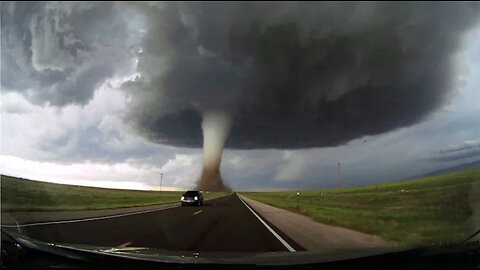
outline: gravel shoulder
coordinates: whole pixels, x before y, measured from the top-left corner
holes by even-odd
[[[250,199],[244,196],[239,195],[249,206],[261,216],[280,230],[297,243],[309,251],[331,251],[337,249],[374,248],[393,247],[394,243],[388,243],[378,236],[368,234],[345,228],[323,224],[314,220],[309,217],[286,210],[275,207]]]

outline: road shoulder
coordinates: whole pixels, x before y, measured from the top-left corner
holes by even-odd
[[[309,217],[269,205],[253,200],[241,195],[239,195],[254,211],[284,233],[294,241],[309,251],[331,251],[335,249],[375,248],[392,247],[393,244],[387,242],[375,235],[371,235],[340,227],[320,223]]]

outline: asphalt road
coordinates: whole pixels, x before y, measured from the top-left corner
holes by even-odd
[[[284,244],[280,242],[242,202],[236,195],[232,195],[206,201],[203,206],[191,206],[179,207],[158,211],[106,219],[86,221],[72,223],[50,224],[22,227],[21,233],[36,239],[48,242],[82,244],[109,247],[146,247],[167,250],[192,251],[253,252],[265,252],[288,251]],[[284,239],[298,250],[300,247],[290,239],[283,234]],[[14,231],[17,229],[9,228]]]

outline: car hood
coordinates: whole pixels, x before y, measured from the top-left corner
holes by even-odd
[[[334,261],[365,257],[403,250],[401,248],[363,249],[341,250],[321,253],[304,251],[300,252],[237,252],[216,252],[180,251],[163,250],[159,249],[144,247],[102,247],[78,244],[58,243],[48,243],[33,239],[21,234],[3,231],[17,242],[23,246],[71,258],[80,256],[85,253],[90,253],[153,262],[188,264],[239,264],[268,265],[293,265]]]
[[[370,259],[370,263],[385,262],[401,262],[405,259],[414,259],[434,255],[469,251],[480,252],[480,242],[476,240],[465,243],[442,247],[410,248],[399,247],[383,248],[334,250],[326,252],[275,252],[259,253],[253,252],[249,253],[241,252],[212,252],[178,251],[163,250],[145,247],[127,247],[123,248],[113,247],[103,247],[75,244],[46,243],[9,231],[7,234],[22,246],[74,259],[82,259],[86,256],[97,255],[105,257],[114,257],[141,261],[174,264],[198,264],[253,265],[261,266],[276,265],[283,265],[287,266],[343,262]]]

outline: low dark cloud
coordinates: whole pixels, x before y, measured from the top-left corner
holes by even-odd
[[[467,141],[462,144],[439,151],[433,154],[429,160],[436,162],[447,162],[452,161],[463,160],[475,157],[480,158],[480,141]]]
[[[124,132],[120,127],[116,127],[107,131],[94,124],[88,126],[75,129],[66,129],[59,133],[54,135],[44,136],[34,145],[35,149],[42,153],[42,160],[65,164],[80,163],[86,161],[105,164],[112,164],[126,162],[139,163],[157,165],[165,164],[167,161],[175,156],[175,151],[169,148],[135,139]]]
[[[306,148],[338,145],[362,136],[378,134],[417,123],[444,104],[455,85],[455,72],[451,56],[460,48],[462,34],[480,21],[480,3],[228,3],[163,3],[153,7],[138,4],[137,8],[146,15],[149,26],[139,64],[141,78],[124,86],[133,96],[133,103],[127,121],[137,128],[138,132],[154,142],[185,147],[202,147],[201,120],[204,112],[214,111],[229,115],[233,120],[226,147],[237,149],[272,148]]]

